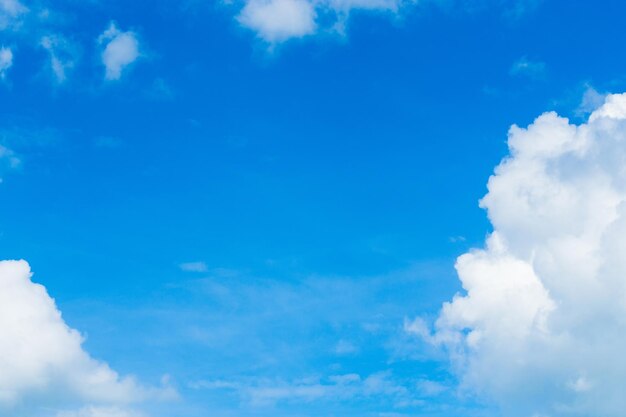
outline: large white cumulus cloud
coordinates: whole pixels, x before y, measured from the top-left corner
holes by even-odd
[[[626,94],[608,96],[606,102],[590,116],[586,123],[576,125],[554,113],[543,114],[526,129],[513,126],[509,133],[510,155],[501,162],[488,182],[488,192],[481,202],[494,228],[485,249],[472,251],[458,258],[456,267],[465,292],[444,305],[432,334],[427,333],[419,321],[407,327],[448,348],[464,387],[498,402],[509,416],[562,416],[566,415],[621,416],[626,408],[626,260]]]
[[[29,265],[24,261],[0,261],[0,414],[9,413],[13,410],[37,405],[70,403],[109,406],[124,406],[162,393],[141,387],[131,377],[122,378],[106,364],[92,358],[82,348],[83,339],[80,334],[65,323],[53,300],[42,286],[32,282]]]

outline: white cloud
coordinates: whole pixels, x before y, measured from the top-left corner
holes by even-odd
[[[0,79],[4,79],[8,70],[13,64],[13,54],[11,49],[4,47],[0,48]]]
[[[328,0],[328,6],[335,10],[348,12],[353,9],[378,10],[397,10],[401,3],[401,0]]]
[[[3,180],[1,176],[5,169],[14,169],[18,168],[21,164],[21,160],[19,158],[12,150],[0,145],[0,184]]]
[[[270,43],[281,42],[291,38],[297,38],[314,33],[316,29],[316,24],[315,22],[316,14],[314,5],[308,0],[249,0],[246,4],[238,17],[239,22],[244,26],[249,28],[257,32],[259,37]]]
[[[316,33],[320,26],[317,20],[318,15],[322,14],[326,15],[330,14],[335,15],[335,29],[341,30],[350,12],[355,9],[396,11],[400,5],[402,0],[323,0],[319,1],[309,0],[247,0],[244,7],[237,18],[240,24],[256,32],[259,37],[270,44],[280,43],[293,38],[299,38]]]
[[[116,408],[157,396],[172,394],[166,390],[142,388],[132,377],[121,377],[106,364],[92,358],[82,347],[83,337],[65,323],[53,300],[43,286],[32,282],[29,265],[24,261],[0,261],[0,371],[0,409],[10,413],[13,409],[18,408],[59,404],[66,400],[71,403],[95,404],[93,410],[100,410],[102,406]],[[102,416],[95,411],[86,414],[75,415]]]
[[[546,73],[546,64],[543,62],[530,60],[526,57],[522,57],[513,63],[510,69],[510,74],[518,76],[521,75],[534,79],[540,79],[545,77]]]
[[[49,65],[51,71],[55,79],[59,83],[63,83],[67,78],[67,73],[75,64],[75,57],[76,53],[75,49],[65,38],[58,36],[44,36],[41,40],[40,45],[48,52],[50,60]]]
[[[117,407],[101,407],[89,406],[76,411],[64,411],[57,413],[57,417],[144,417],[144,414],[138,412]]]
[[[626,347],[626,102],[624,95],[608,95],[605,104],[592,113],[586,123],[575,125],[554,113],[545,113],[525,129],[513,126],[509,134],[510,155],[501,162],[488,182],[488,193],[481,201],[494,228],[485,249],[472,251],[458,258],[456,267],[465,292],[444,305],[432,334],[421,319],[406,328],[432,342],[446,347],[465,388],[498,402],[509,416],[547,415],[551,416],[572,415],[621,416],[626,405],[626,361],[622,360]]]
[[[17,0],[0,0],[0,30],[6,29],[16,23],[19,17],[29,10],[21,3]]]
[[[349,374],[333,375],[324,378],[312,377],[290,381],[272,380],[261,378],[244,379],[231,381],[199,381],[190,385],[191,389],[235,391],[244,403],[254,407],[266,407],[285,402],[297,403],[324,402],[340,401],[351,398],[384,398],[392,403],[396,407],[409,407],[423,404],[424,391],[422,387],[423,380],[407,380],[395,377],[391,372],[383,371],[364,377],[353,373]],[[428,392],[429,397],[438,393]]]
[[[189,272],[207,272],[208,270],[206,263],[198,261],[199,262],[189,262],[180,264],[179,266],[182,271]]]
[[[578,116],[583,116],[587,115],[591,113],[603,105],[606,99],[607,94],[603,94],[599,92],[591,86],[588,85],[586,88],[581,101],[576,111]]]
[[[237,16],[238,21],[242,26],[255,31],[258,37],[272,46],[291,39],[322,33],[333,33],[343,35],[350,16],[355,11],[379,12],[397,16],[403,11],[426,3],[437,6],[442,5],[444,9],[458,8],[472,10],[493,7],[499,8],[506,16],[519,17],[537,6],[540,0],[514,0],[510,1],[490,0],[473,1],[465,0],[444,1],[440,0],[421,1],[417,0],[243,0],[243,7]],[[528,61],[524,58],[515,64],[511,71],[517,73],[521,73],[535,77],[544,75],[545,67],[544,63]]]
[[[121,32],[114,23],[111,23],[108,29],[103,32],[98,39],[99,43],[105,46],[101,55],[102,62],[105,67],[105,79],[110,80],[116,80],[120,79],[125,68],[126,68],[140,57],[139,42],[135,33],[131,31]]]

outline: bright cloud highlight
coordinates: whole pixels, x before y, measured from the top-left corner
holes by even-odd
[[[586,124],[576,125],[552,112],[541,115],[528,128],[512,127],[509,134],[510,155],[501,162],[488,182],[488,193],[481,201],[494,228],[485,249],[472,251],[458,258],[456,267],[465,292],[444,305],[432,334],[419,319],[406,328],[447,349],[464,387],[499,403],[508,416],[550,416],[575,415],[620,416],[626,406],[625,389],[626,362],[622,359],[626,346],[626,151],[626,94],[608,96],[605,103],[591,114]]]
[[[325,0],[321,1],[303,0],[247,0],[244,7],[236,19],[245,27],[254,30],[261,39],[271,44],[279,43],[294,38],[300,38],[304,36],[314,34],[319,28],[318,15],[334,15],[335,29],[341,31],[344,24],[350,12],[354,9],[394,11],[398,9],[401,0]]]
[[[96,410],[85,414],[81,411],[78,415],[105,415],[97,412],[103,406],[112,407],[124,415],[119,407],[164,393],[142,387],[131,377],[121,377],[106,364],[92,358],[82,347],[83,337],[65,323],[53,300],[42,285],[32,283],[29,265],[24,261],[0,261],[0,370],[0,409],[9,412],[17,408],[48,404],[58,404],[64,400],[95,405],[87,410]]]
[[[239,22],[243,25],[257,32],[259,36],[266,41],[272,43],[284,41],[290,38],[296,38],[314,33],[317,26],[315,22],[316,14],[314,6],[308,0],[250,0],[245,6],[238,18]]]
[[[99,38],[99,43],[105,46],[101,55],[102,62],[105,67],[105,79],[110,80],[117,80],[121,78],[123,71],[140,57],[139,42],[135,33],[131,31],[124,32],[119,30],[114,23],[111,23],[108,29],[103,32]]]

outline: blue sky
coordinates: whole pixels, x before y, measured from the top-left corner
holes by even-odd
[[[0,405],[16,416],[274,416],[507,416],[490,390],[471,389],[446,349],[407,330],[416,316],[434,324],[444,303],[463,290],[454,267],[456,257],[483,245],[494,224],[477,204],[495,167],[509,152],[506,135],[511,125],[527,126],[543,111],[554,111],[579,125],[604,99],[605,93],[625,90],[624,21],[625,5],[617,1],[592,2],[496,0],[309,2],[305,0],[275,0],[275,7],[253,14],[271,1],[29,1],[1,0],[0,5],[0,45],[6,53],[0,63],[0,258],[28,260],[35,282],[44,285],[66,324],[84,336],[82,350],[148,390],[169,392],[127,402],[47,395],[24,388],[16,401]],[[316,17],[312,22],[299,12],[299,7]]]

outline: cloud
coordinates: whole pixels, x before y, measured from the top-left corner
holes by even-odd
[[[11,49],[4,47],[0,48],[0,79],[5,79],[8,70],[13,64],[13,54]]]
[[[122,32],[116,27],[115,23],[112,22],[107,30],[106,30],[98,37],[98,42],[104,46],[101,56],[102,62],[105,67],[105,80],[116,80],[120,79],[125,68],[126,68],[140,57],[139,42],[135,33],[131,31]]]
[[[271,44],[279,43],[294,38],[299,38],[316,33],[320,27],[318,20],[319,15],[334,15],[334,29],[341,31],[351,11],[355,9],[372,10],[397,11],[401,0],[324,0],[320,1],[306,0],[247,0],[237,19],[241,25],[256,32],[259,38]]]
[[[57,417],[144,417],[144,414],[138,412],[117,407],[99,407],[89,406],[76,411],[64,411],[57,413]]]
[[[493,229],[484,249],[470,251],[457,259],[456,268],[464,290],[443,306],[432,333],[423,320],[408,324],[407,329],[446,349],[464,388],[494,401],[510,416],[555,416],[572,415],[621,416],[626,405],[626,362],[622,359],[626,348],[626,191],[626,94],[607,96],[605,103],[591,114],[585,123],[576,125],[552,112],[541,115],[527,128],[511,127],[508,142],[510,155],[501,162],[488,182],[488,193],[479,204],[487,210]]]
[[[21,164],[21,160],[19,158],[12,150],[0,145],[0,184],[3,180],[1,176],[4,170],[8,169],[10,170],[18,168]]]
[[[581,101],[576,111],[577,115],[582,117],[588,115],[603,105],[605,102],[607,95],[599,92],[591,86],[587,85]]]
[[[258,38],[272,46],[289,40],[321,33],[327,33],[344,34],[348,20],[353,12],[362,11],[377,12],[397,16],[403,11],[425,4],[439,6],[447,10],[451,9],[472,10],[479,9],[500,8],[505,16],[518,18],[536,7],[542,1],[538,0],[512,0],[508,1],[494,0],[481,0],[477,1],[461,0],[444,1],[439,0],[418,1],[414,0],[244,0],[243,5],[236,18],[242,26],[255,32]],[[520,69],[522,73],[532,68]],[[544,64],[527,62],[529,64]],[[525,62],[520,61],[521,66]]]
[[[267,407],[286,402],[292,403],[333,402],[356,398],[364,399],[380,397],[390,402],[397,408],[423,406],[423,397],[439,394],[432,392],[432,387],[428,386],[429,392],[425,392],[422,387],[431,383],[420,380],[404,379],[396,377],[390,372],[384,371],[371,374],[365,377],[352,373],[348,374],[332,375],[323,378],[315,377],[305,378],[289,381],[285,381],[261,378],[252,378],[228,381],[221,380],[209,381],[198,381],[191,384],[191,389],[202,390],[213,390],[232,391],[238,394],[245,404],[255,407]]]
[[[179,265],[179,266],[182,271],[189,272],[207,272],[208,270],[206,263],[202,262],[186,262],[188,263],[183,263]]]
[[[82,403],[94,410],[100,410],[104,407],[121,407],[147,399],[170,394],[166,390],[143,388],[131,377],[121,377],[106,364],[92,358],[82,347],[83,337],[65,323],[53,300],[43,286],[32,282],[29,265],[24,261],[0,261],[0,370],[0,409],[7,413],[17,409],[55,404],[65,401],[69,403]],[[85,414],[81,411],[78,415],[100,416],[97,411]]]
[[[22,4],[16,0],[0,0],[0,30],[6,29],[17,23],[18,20],[21,15],[25,14],[29,10]]]
[[[348,355],[353,354],[358,352],[359,350],[358,346],[346,340],[341,339],[338,343],[337,343],[334,349],[334,352],[338,355]]]
[[[511,75],[520,76],[525,76],[532,79],[540,79],[546,77],[546,63],[539,61],[534,61],[530,60],[526,57],[522,57],[513,63],[509,71]]]
[[[238,21],[244,26],[257,32],[258,36],[269,43],[281,42],[291,38],[297,38],[314,33],[316,29],[316,25],[315,21],[316,15],[315,9],[312,3],[307,0],[249,0],[246,4],[238,17]]]
[[[164,79],[160,78],[156,78],[152,84],[152,85],[146,92],[148,97],[158,100],[166,100],[174,98],[176,94],[174,90]]]
[[[57,83],[62,83],[66,81],[67,77],[67,72],[74,67],[76,58],[76,51],[74,46],[64,38],[60,36],[44,36],[41,40],[40,45],[49,53],[49,67]]]

